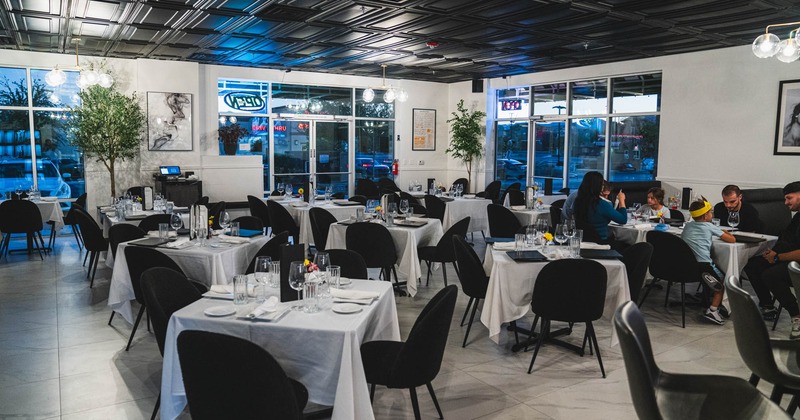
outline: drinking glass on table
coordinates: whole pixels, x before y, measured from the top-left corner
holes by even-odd
[[[740,219],[739,212],[729,212],[728,219],[728,225],[732,228],[736,228],[740,222]]]
[[[330,293],[329,289],[330,283],[329,267],[331,266],[330,257],[327,252],[320,251],[315,255],[314,262],[317,265],[319,273],[322,274],[317,292],[320,298],[325,298],[329,297]]]
[[[230,214],[226,211],[221,211],[218,217],[218,223],[222,228],[224,233],[227,228],[230,227],[231,223],[231,219]]]
[[[173,212],[170,217],[170,223],[171,227],[177,231],[183,226],[183,222],[180,214],[179,213],[175,213]]]
[[[258,256],[256,259],[254,269],[254,275],[256,282],[255,288],[256,303],[263,303],[266,299],[266,289],[269,282],[270,270],[272,263],[271,257],[267,256]]]
[[[404,215],[406,217],[408,217],[409,207],[409,203],[407,199],[403,199],[401,200],[400,201],[400,205],[399,209],[400,213]]]
[[[278,183],[276,188],[277,190],[280,194],[280,196],[283,196],[284,194],[285,188],[285,184],[283,183]]]
[[[297,291],[298,297],[297,304],[292,306],[291,310],[299,311],[303,311],[303,304],[300,297],[301,296],[300,292],[303,288],[305,281],[306,270],[303,261],[294,261],[290,263],[288,279],[291,288]]]
[[[285,191],[288,198],[291,198],[293,195],[293,185],[289,183],[286,183],[285,186]]]
[[[565,226],[564,224],[558,224],[555,230],[554,239],[559,245],[563,245],[568,239],[568,237],[566,233]]]

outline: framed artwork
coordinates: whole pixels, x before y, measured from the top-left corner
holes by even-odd
[[[186,93],[162,92],[147,92],[148,147],[152,151],[193,151],[192,126],[192,94]]]
[[[436,110],[432,109],[423,109],[413,108],[413,137],[412,150],[419,151],[435,151],[436,147],[436,135],[435,131],[436,123]]]
[[[800,111],[800,80],[780,81],[778,109],[774,155],[800,155]]]

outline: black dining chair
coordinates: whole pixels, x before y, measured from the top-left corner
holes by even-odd
[[[350,196],[348,200],[353,202],[357,202],[361,204],[362,205],[366,205],[367,199],[367,197],[362,195],[352,195],[354,196]]]
[[[617,307],[613,323],[618,335],[625,365],[629,388],[636,413],[640,419],[758,419],[787,419],[791,417],[746,380],[736,377],[718,375],[680,374],[661,371],[654,358],[648,330],[641,313],[634,302],[629,301]]]
[[[380,178],[377,183],[377,186],[381,189],[386,189],[394,192],[398,192],[402,190],[396,185],[396,184],[394,180],[387,178],[383,177],[385,178]]]
[[[211,226],[214,230],[218,230],[222,228],[219,223],[220,215],[222,212],[226,211],[226,201],[221,201],[214,204],[209,208],[208,212],[208,216],[210,220],[212,220]]]
[[[238,217],[232,220],[232,223],[238,223],[240,229],[263,232],[264,230],[264,226],[261,218],[253,216],[249,216],[247,215]]]
[[[417,215],[423,217],[428,217],[428,211],[426,207],[421,204],[417,203],[413,203],[409,202],[409,208],[412,214]]]
[[[518,219],[511,210],[499,204],[489,204],[487,207],[487,213],[489,226],[490,236],[496,238],[514,238],[515,234],[522,226]]]
[[[460,185],[462,186],[462,190],[464,194],[470,193],[469,192],[469,181],[465,178],[462,177],[457,179],[453,182],[453,186]]]
[[[562,220],[562,207],[551,206],[549,209],[550,225],[554,228],[559,224],[561,224]]]
[[[246,419],[301,419],[308,400],[308,391],[302,384],[288,377],[282,367],[268,351],[245,339],[206,331],[187,330],[180,333],[177,340],[177,349],[190,413],[193,420],[214,420],[227,418]],[[247,369],[231,369],[230,360],[246,361]]]
[[[340,191],[332,194],[331,197],[333,199],[344,199],[345,197],[345,192]]]
[[[325,251],[329,254],[331,263],[340,267],[340,276],[343,277],[353,279],[368,279],[368,269],[366,263],[361,255],[354,251],[346,249],[330,249]]]
[[[409,389],[415,418],[420,420],[420,411],[415,387],[426,385],[440,418],[443,416],[431,384],[432,380],[437,376],[441,366],[458,292],[456,285],[450,285],[439,291],[423,309],[414,324],[405,342],[385,341],[373,341],[362,344],[360,349],[367,383],[370,384],[370,398],[374,400],[375,385],[384,385],[391,389]]]
[[[0,255],[8,255],[12,234],[25,234],[27,239],[28,247],[28,251],[31,252],[31,245],[36,248],[43,261],[43,252],[45,245],[41,232],[43,228],[42,217],[37,205],[31,201],[23,200],[5,200],[0,205],[0,230],[4,235]]]
[[[202,298],[202,294],[182,273],[163,267],[156,267],[144,271],[141,276],[141,285],[142,291],[160,354],[163,358],[168,325],[169,320],[173,313]],[[157,413],[160,406],[160,392],[151,416],[151,420],[155,419]]]
[[[525,198],[524,194],[520,190],[508,189],[507,193],[509,200],[509,205],[516,206],[525,205]]]
[[[76,204],[82,209],[86,209],[87,193],[83,193],[71,204],[69,209],[64,216],[64,223],[66,226],[70,226],[77,243],[79,247],[79,251],[84,246],[80,237],[77,221],[72,213],[72,210]]]
[[[120,243],[142,238],[146,236],[147,233],[135,225],[126,223],[119,223],[112,226],[109,230],[109,235],[108,240],[112,252],[112,256],[116,259],[117,249]]]
[[[299,228],[294,219],[288,211],[281,203],[269,200],[267,203],[273,233],[278,232],[289,232],[289,234],[293,239],[293,244],[299,244]]]
[[[144,187],[142,186],[134,186],[127,189],[126,194],[127,195],[134,197],[139,197],[143,198],[144,196]]]
[[[604,379],[605,373],[599,347],[593,325],[602,315],[606,298],[607,275],[605,267],[597,261],[586,259],[565,259],[550,262],[542,268],[535,281],[531,305],[532,312],[536,315],[530,332],[534,332],[537,321],[541,317],[541,326],[529,367],[528,372],[530,374],[539,351],[543,342],[549,340],[551,321],[559,321],[571,323],[585,323],[586,328],[582,347],[569,346],[583,356],[588,340],[590,353],[593,347]]]
[[[563,209],[563,207],[566,201],[566,199],[560,199],[556,200],[551,203],[551,207],[556,207],[560,209]]]
[[[210,200],[208,196],[203,196],[193,203],[195,204],[193,205],[202,205],[208,207],[209,201]]]
[[[289,233],[285,231],[277,234],[268,240],[266,244],[261,247],[251,260],[246,269],[244,274],[250,274],[254,272],[257,257],[264,256],[269,256],[274,261],[280,261],[281,257],[281,246],[288,243]]]
[[[419,200],[415,197],[409,193],[404,191],[400,191],[399,193],[400,197],[400,201],[404,199],[408,201],[409,205],[413,204],[411,203],[417,204],[421,204]]]
[[[157,231],[159,230],[159,224],[163,223],[166,224],[170,224],[171,214],[154,214],[148,216],[141,220],[137,227],[146,232]]]
[[[625,265],[632,302],[638,302],[638,298],[644,283],[645,279],[653,252],[653,248],[652,244],[645,242],[640,242],[631,246],[622,253],[622,261]]]
[[[379,189],[377,185],[371,179],[365,178],[360,179],[356,180],[355,194],[363,196],[369,199],[379,199]]]
[[[381,224],[364,222],[360,223],[355,223],[347,227],[345,237],[346,248],[356,252],[362,256],[368,268],[380,268],[383,279],[390,282],[394,273],[394,287],[401,294],[405,293],[399,288],[407,282],[399,282],[396,272],[395,265],[397,262],[397,252],[391,235],[388,229]]]
[[[125,247],[124,251],[132,287],[134,292],[135,300],[141,305],[135,321],[125,350],[128,351],[130,347],[142,317],[147,308],[142,291],[141,282],[141,276],[144,271],[150,268],[157,267],[163,267],[171,269],[184,275],[182,269],[167,255],[153,248],[133,245]],[[108,324],[110,325],[114,317],[115,312],[112,311]]]
[[[725,286],[731,307],[731,315],[733,319],[735,339],[740,356],[752,373],[750,383],[755,386],[762,379],[774,385],[770,400],[780,405],[784,393],[794,395],[788,411],[792,416],[797,407],[797,399],[800,395],[800,367],[797,362],[800,357],[800,341],[788,339],[776,339],[770,338],[758,305],[752,297],[746,291],[741,288],[741,283],[734,275],[726,279]]]
[[[467,314],[472,306],[472,310],[462,346],[466,347],[468,336],[477,310],[481,300],[485,298],[488,287],[489,278],[485,273],[482,262],[472,247],[466,241],[463,237],[454,236],[452,239],[455,251],[456,263],[458,267],[457,273],[461,284],[462,291],[470,298],[461,321],[463,327]]]
[[[476,194],[476,197],[479,197],[489,199],[495,204],[502,204],[500,194],[501,186],[501,182],[496,180],[489,183],[486,187],[484,191]]]
[[[465,238],[471,218],[466,216],[465,218],[452,225],[444,234],[434,246],[421,246],[417,248],[419,259],[426,262],[428,270],[426,278],[426,287],[429,283],[432,270],[432,264],[437,262],[442,264],[442,269],[444,286],[447,286],[446,263],[452,263],[458,275],[458,268],[455,264],[456,260],[452,239],[454,237]]]
[[[269,212],[268,208],[266,204],[261,198],[250,195],[248,195],[247,198],[250,214],[252,216],[259,218],[261,221],[263,226],[268,229],[271,227],[269,216]]]
[[[91,275],[90,288],[92,288],[101,251],[102,252],[107,252],[109,244],[108,241],[103,235],[103,231],[94,219],[86,212],[76,207],[74,212],[80,230],[82,241],[89,257],[89,267],[87,273],[87,278]]]
[[[330,212],[323,208],[319,207],[314,207],[309,210],[309,216],[314,244],[317,251],[325,251],[330,225],[336,223],[337,219]]]
[[[443,222],[443,220],[446,208],[446,203],[438,197],[428,194],[427,193],[424,197],[425,206],[427,210],[427,218],[436,218]]]

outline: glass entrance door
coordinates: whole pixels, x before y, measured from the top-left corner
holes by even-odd
[[[349,122],[334,121],[317,121],[314,125],[314,147],[316,187],[322,193],[326,187],[330,186],[333,193],[341,192],[347,195],[348,191],[350,163],[349,158]]]

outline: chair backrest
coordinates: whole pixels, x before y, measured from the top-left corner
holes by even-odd
[[[367,197],[363,195],[357,195],[359,194],[349,197],[349,201],[357,202],[363,205],[366,205],[367,199]]]
[[[209,203],[209,197],[207,196],[203,196],[197,200],[194,204],[195,205],[202,205],[207,207]]]
[[[41,231],[43,227],[42,217],[37,205],[31,201],[23,200],[5,200],[0,205],[0,230],[4,233],[31,233]]]
[[[131,196],[144,197],[144,187],[142,186],[134,186],[127,189],[126,194]]]
[[[220,214],[226,210],[226,201],[220,201],[211,206],[208,211],[208,216],[210,220],[213,216],[212,228],[216,230],[221,229],[221,227],[219,224]]]
[[[378,186],[371,179],[365,178],[361,178],[356,181],[355,194],[364,196],[369,199],[378,199],[379,190]]]
[[[641,419],[662,419],[658,404],[655,387],[661,372],[655,361],[647,328],[642,315],[637,306],[633,302],[629,301],[617,307],[614,317],[614,326],[618,335],[625,365],[629,387],[637,416]]]
[[[466,241],[463,237],[453,236],[452,240],[455,252],[455,257],[458,268],[458,276],[464,293],[471,297],[484,299],[487,291],[489,279],[485,274],[482,263],[479,257],[472,247]]]
[[[761,378],[769,382],[776,383],[782,382],[780,373],[773,354],[770,338],[758,305],[755,301],[741,286],[740,281],[734,276],[730,276],[725,283],[726,289],[731,307],[731,315],[733,319],[733,325],[737,348],[742,359],[751,371]]]
[[[142,238],[146,235],[146,232],[139,228],[138,226],[126,223],[119,223],[112,226],[109,230],[109,242],[113,257],[116,258],[117,247],[120,243]]]
[[[486,187],[484,193],[484,198],[492,200],[495,204],[500,204],[499,202],[500,198],[501,182],[496,180],[489,183]]]
[[[454,187],[456,185],[462,185],[463,189],[462,190],[465,194],[469,192],[469,181],[465,178],[457,178],[453,183]]]
[[[556,226],[561,223],[562,215],[562,208],[550,205],[552,206],[549,209],[549,214],[551,226],[555,227]]]
[[[386,203],[399,203],[399,198],[398,194],[394,191],[389,189],[383,189],[383,187],[380,191],[380,198],[382,201],[385,196],[386,198]]]
[[[416,321],[394,364],[389,371],[390,378],[388,386],[392,387],[393,384],[401,384],[401,387],[416,386],[429,383],[438,374],[442,361],[457,297],[458,290],[455,285],[449,285],[441,290],[432,298],[421,312]]]
[[[487,207],[487,213],[489,226],[490,236],[500,238],[514,238],[515,233],[519,230],[522,225],[512,211],[502,205],[496,204],[489,204]]]
[[[64,217],[64,223],[67,225],[73,225],[78,224],[74,217],[71,213],[72,208],[76,206],[76,205],[83,209],[86,209],[87,193],[83,193],[71,204],[67,212]]]
[[[699,269],[697,261],[688,245],[678,236],[666,232],[650,231],[646,234],[647,242],[652,244],[654,248],[649,267],[650,272],[654,277],[671,281],[684,283],[701,281]]]
[[[367,266],[372,268],[393,266],[397,261],[397,255],[395,245],[390,233],[386,227],[380,224],[363,222],[364,223],[355,223],[347,227],[346,234],[346,248],[354,251],[362,256]]]
[[[638,297],[644,282],[653,252],[653,248],[652,244],[645,242],[641,242],[633,245],[623,251],[622,261],[625,265],[631,297],[631,301],[638,302]]]
[[[418,199],[407,192],[405,191],[401,191],[399,192],[400,196],[400,200],[404,199],[408,200],[409,205],[414,204],[421,204]]]
[[[377,186],[381,189],[387,189],[394,192],[398,192],[402,190],[396,185],[395,181],[388,178],[380,178],[377,183]]]
[[[673,219],[677,221],[684,222],[685,220],[685,216],[683,212],[681,210],[677,209],[671,209],[670,212],[670,219]]]
[[[230,418],[234,412],[234,417],[242,419],[272,418],[279,419],[302,419],[302,409],[298,406],[294,388],[281,366],[266,350],[251,342],[244,339],[210,332],[187,330],[180,334],[177,341],[178,354],[191,417],[196,420]],[[230,361],[246,361],[247,368],[232,370]]]
[[[260,219],[264,227],[270,227],[269,211],[267,206],[262,199],[251,195],[248,195],[247,197],[249,209],[251,215]]]
[[[324,208],[317,207],[309,209],[309,216],[315,247],[318,251],[325,251],[328,235],[330,225],[337,222],[337,218]]]
[[[168,268],[183,274],[182,270],[170,257],[156,249],[148,247],[130,245],[132,246],[126,246],[124,251],[131,283],[137,303],[145,304],[141,286],[141,275],[145,270],[155,267],[163,267]]]
[[[421,215],[427,217],[428,215],[428,211],[426,207],[416,202],[411,202],[409,203],[411,212],[416,215]]]
[[[785,204],[784,195],[781,188],[763,188],[757,189],[742,190],[742,196],[744,201],[750,204],[757,210],[761,224],[760,233],[768,234],[778,236],[786,227],[790,223],[792,216]]]
[[[563,207],[566,201],[566,199],[560,199],[553,201],[551,204],[551,208],[554,207],[556,207],[560,209],[563,209]]]
[[[170,318],[174,312],[202,298],[202,296],[195,286],[180,272],[165,267],[156,267],[145,270],[141,276],[141,287],[161,355],[163,356],[168,324]]]
[[[281,257],[281,246],[288,243],[289,233],[286,231],[274,235],[266,244],[262,246],[252,259],[249,264],[244,274],[250,274],[254,272],[256,259],[260,256],[267,256],[271,257],[272,261],[280,261]]]
[[[525,196],[520,190],[510,189],[507,192],[509,200],[509,205],[525,205]]]
[[[441,262],[455,262],[456,258],[452,238],[457,237],[463,238],[466,236],[470,223],[471,217],[466,217],[451,226],[439,240],[436,246],[436,252],[437,260]]]
[[[345,197],[345,192],[341,191],[331,194],[331,198],[334,199],[344,199]]]
[[[272,232],[282,232],[286,231],[294,238],[294,243],[298,243],[299,229],[293,218],[286,208],[279,203],[270,200],[267,203],[269,214],[270,222],[272,225]]]
[[[427,212],[429,218],[437,218],[441,221],[443,221],[446,205],[444,201],[437,197],[429,194],[426,194],[424,197],[425,205]]]
[[[142,230],[146,232],[154,231],[158,231],[160,223],[170,224],[171,214],[154,214],[154,215],[150,215],[141,220],[138,226]]]
[[[340,276],[353,279],[368,279],[368,271],[366,263],[361,255],[354,251],[346,249],[330,249],[325,251],[329,253],[331,264],[336,265],[340,267]]]
[[[95,220],[84,210],[76,206],[71,211],[74,215],[76,221],[79,227],[80,234],[87,250],[95,252],[98,251],[106,251],[108,244],[103,235],[103,232]]]
[[[263,232],[264,228],[263,222],[260,218],[253,216],[245,216],[241,216],[231,221],[239,224],[239,228],[249,230],[259,231]]]
[[[569,322],[584,322],[598,320],[602,315],[605,302],[607,279],[607,273],[605,267],[597,261],[586,259],[564,259],[550,262],[543,267],[535,281],[531,306],[533,312],[545,319]]]
[[[521,190],[521,183],[519,182],[514,182],[507,187],[506,191],[516,190],[519,191]]]

